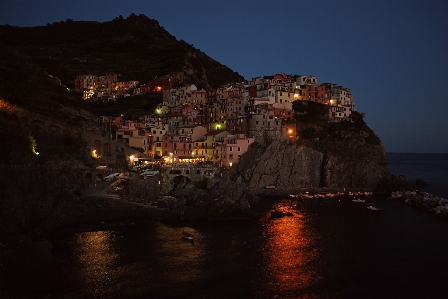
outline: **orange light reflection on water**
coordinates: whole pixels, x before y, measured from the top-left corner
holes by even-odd
[[[116,283],[117,270],[116,263],[119,257],[116,244],[117,242],[116,237],[112,231],[94,231],[92,232],[85,232],[78,234],[75,242],[77,243],[75,255],[83,267],[82,276],[80,280],[86,293],[94,292],[95,297],[113,293],[114,289],[118,287]]]
[[[317,284],[320,279],[318,273],[319,256],[315,244],[317,237],[307,225],[305,218],[299,211],[295,210],[293,204],[289,203],[285,204],[279,204],[276,209],[284,213],[291,213],[295,216],[286,216],[280,219],[272,220],[267,222],[264,236],[266,245],[261,249],[267,264],[264,273],[268,292],[279,292],[283,294],[300,294],[302,298],[311,298],[313,297],[308,290]]]

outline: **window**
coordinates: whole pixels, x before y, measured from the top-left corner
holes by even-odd
[[[238,152],[242,151],[241,150],[240,146],[239,148],[238,146]]]
[[[229,151],[233,151],[233,147],[231,147],[230,146]]]

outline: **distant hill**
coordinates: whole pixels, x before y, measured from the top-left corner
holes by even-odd
[[[7,25],[0,26],[0,43],[15,51],[26,55],[41,68],[48,73],[62,80],[62,84],[68,87],[74,87],[74,78],[81,74],[93,74],[118,73],[120,81],[136,80],[142,83],[147,83],[155,77],[171,74],[175,72],[184,72],[189,83],[193,83],[202,88],[215,88],[228,83],[245,81],[243,77],[205,54],[183,40],[178,40],[161,26],[158,22],[143,15],[133,14],[126,18],[120,16],[109,22],[75,21],[69,19],[44,26],[28,27],[18,27]]]

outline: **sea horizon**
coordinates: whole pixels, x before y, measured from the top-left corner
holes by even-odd
[[[444,198],[448,198],[448,185],[447,181],[448,175],[448,153],[400,153],[386,152],[386,158],[388,162],[389,171],[394,175],[405,175],[410,184],[416,188],[416,180],[419,179],[429,184],[429,186],[422,187],[418,187],[419,191],[426,192]]]

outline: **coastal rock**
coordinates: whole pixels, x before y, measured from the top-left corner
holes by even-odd
[[[416,180],[416,187],[425,187],[430,185],[426,182],[418,178]]]
[[[429,213],[432,213],[437,215],[448,216],[448,200],[425,192],[413,191],[397,191],[390,194],[390,198],[393,200],[399,201],[412,206],[416,207]]]
[[[403,192],[415,192],[415,188],[404,175],[394,176],[396,175],[391,174],[389,178],[384,179],[381,183],[379,188],[375,191],[378,193],[384,195],[390,194],[392,192],[399,190]]]
[[[235,178],[240,178],[251,189],[263,189],[267,186],[273,186],[284,189],[315,188],[362,188],[376,190],[384,179],[389,179],[390,175],[382,146],[362,148],[345,155],[339,155],[320,152],[312,148],[283,141],[274,141],[264,150],[254,146],[241,158],[241,162],[233,174]]]
[[[251,206],[259,204],[259,197],[248,191],[244,184],[239,184],[231,180],[223,179],[214,184],[210,189],[201,189],[190,183],[179,185],[169,193],[172,197],[184,199],[185,205],[180,210],[183,218],[196,218],[219,219],[247,217],[251,215]],[[179,206],[173,208],[181,208]]]
[[[286,214],[280,211],[276,210],[272,212],[271,211],[271,215],[269,219],[272,220],[278,219],[282,218],[286,216]]]

